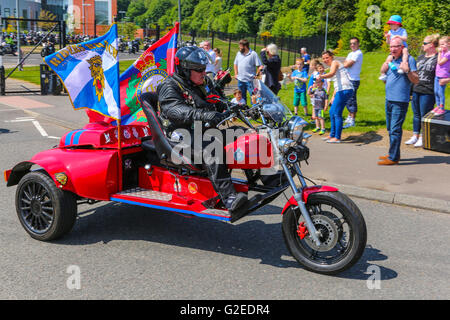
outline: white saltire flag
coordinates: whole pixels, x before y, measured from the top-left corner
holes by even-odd
[[[69,46],[55,53],[44,58],[45,63],[58,75],[64,84],[70,97],[74,109],[87,108],[114,119],[120,119],[119,94],[119,69],[118,56],[117,25],[113,24],[109,30],[105,35],[89,41]]]

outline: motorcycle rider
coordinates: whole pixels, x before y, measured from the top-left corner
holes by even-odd
[[[193,46],[180,48],[177,52],[175,59],[175,73],[164,80],[157,88],[158,98],[161,110],[161,116],[166,133],[171,133],[177,128],[183,128],[189,130],[193,129],[194,121],[201,121],[204,129],[207,122],[212,128],[228,117],[227,111],[224,114],[225,104],[221,103],[211,103],[207,101],[210,95],[221,95],[214,88],[212,81],[206,75],[206,67],[210,60],[209,56],[203,49]],[[219,159],[219,156],[214,155],[210,158],[204,159],[208,156],[203,155],[202,165],[206,168],[207,174],[215,190],[234,219],[241,217],[245,212],[245,208],[248,201],[247,196],[243,193],[237,193],[234,187],[224,159]],[[212,142],[203,143],[203,150]]]

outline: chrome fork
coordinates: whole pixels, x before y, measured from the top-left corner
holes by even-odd
[[[302,185],[300,191],[297,187],[289,169],[286,164],[286,160],[283,153],[282,155],[280,161],[287,178],[292,189],[294,194],[294,198],[297,202],[299,209],[305,220],[307,228],[313,240],[317,246],[321,246],[321,242],[319,239],[319,234],[312,221],[310,215],[302,198],[302,189],[307,186],[305,181],[303,177],[298,162],[294,165],[297,174]],[[267,128],[272,143],[275,143],[277,141],[276,137],[271,129]],[[262,112],[261,115],[264,125],[266,125],[266,122],[264,118]],[[278,148],[274,148],[278,154],[280,155]]]
[[[294,194],[294,199],[296,200],[301,213],[304,217],[307,228],[312,238],[318,247],[322,244],[318,237],[319,234],[312,221],[309,212],[306,207],[305,203],[302,198],[302,189],[306,187],[306,183],[303,177],[298,163],[297,162],[294,166],[297,174],[302,185],[301,189],[298,189],[292,176],[290,171],[287,166],[284,158],[281,164],[289,182]]]

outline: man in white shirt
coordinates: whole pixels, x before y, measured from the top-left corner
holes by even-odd
[[[216,55],[214,51],[212,50],[211,45],[209,41],[205,41],[201,43],[200,47],[202,47],[210,56],[213,63],[208,63],[206,68],[206,72],[207,76],[211,78],[213,81],[213,79],[215,75],[214,71],[215,69],[214,63],[216,59]]]
[[[247,100],[247,90],[251,98],[252,95],[253,87],[253,80],[257,73],[257,69],[259,73],[264,67],[261,62],[257,53],[250,49],[250,45],[248,40],[243,39],[239,41],[239,50],[236,55],[234,62],[234,76],[238,81],[238,88],[242,93],[243,99]]]
[[[348,100],[347,104],[347,108],[349,112],[347,119],[345,120],[343,128],[351,127],[355,125],[355,119],[357,111],[357,91],[359,87],[360,83],[360,76],[363,59],[363,54],[359,48],[359,40],[356,36],[350,39],[350,45],[351,51],[344,62],[344,66],[347,70],[354,88],[354,92],[352,97]]]

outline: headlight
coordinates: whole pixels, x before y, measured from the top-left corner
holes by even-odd
[[[280,151],[285,152],[292,146],[293,146],[297,143],[295,141],[287,138],[283,138],[278,140],[278,144]]]
[[[309,138],[313,135],[305,133],[303,134],[302,145],[306,146],[307,143]]]
[[[304,127],[309,123],[301,118],[302,117],[296,116],[294,116],[288,121],[287,126],[288,130],[287,132],[287,136],[291,139],[297,142],[302,138],[303,132]]]

